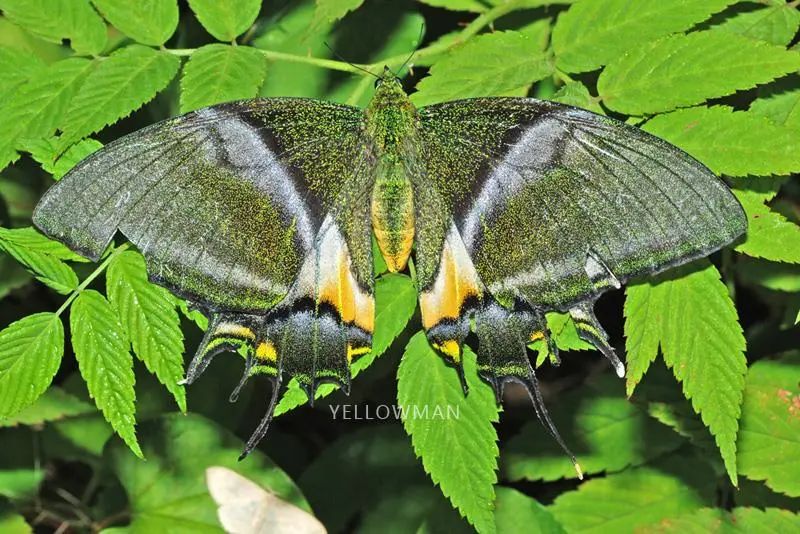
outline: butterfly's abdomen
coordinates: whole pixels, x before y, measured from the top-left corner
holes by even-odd
[[[371,205],[373,229],[381,252],[391,272],[397,272],[404,269],[410,255],[414,238],[414,206],[411,182],[407,179],[403,166],[394,162],[386,162],[379,166],[379,171],[372,194]]]

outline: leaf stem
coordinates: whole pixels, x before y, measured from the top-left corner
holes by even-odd
[[[451,48],[460,44],[477,34],[485,27],[504,15],[522,6],[524,0],[512,0],[495,7],[478,16],[463,29],[455,39],[439,42],[418,50],[413,56],[418,65],[430,65],[430,59],[447,51]],[[395,66],[402,64],[408,57],[407,53],[400,54],[383,59],[370,64],[352,64],[341,61],[304,55],[300,55],[263,49],[258,49],[267,59],[307,64],[338,71],[361,75],[366,75],[361,69],[372,71],[381,69],[384,65]],[[192,48],[172,49],[162,48],[167,52],[176,56],[185,57],[191,56],[197,49]],[[366,85],[361,83],[349,100],[357,101],[366,89]]]
[[[56,315],[59,316],[67,309],[77,296],[91,284],[99,275],[103,273],[114,258],[122,252],[130,248],[130,243],[124,243],[112,251],[100,265],[80,283],[80,285],[73,291],[56,312]]]

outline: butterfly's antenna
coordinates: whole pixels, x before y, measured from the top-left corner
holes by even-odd
[[[409,55],[397,71],[396,76],[401,72],[406,65],[408,65],[411,60],[416,53],[418,48],[422,41],[424,33],[425,28],[425,24],[423,20],[420,27],[420,30],[415,48]]]
[[[266,434],[275,409],[281,384],[280,376],[271,377],[272,389],[270,400],[267,411],[255,431],[249,439],[242,453],[239,458],[240,461],[247,457],[256,447]]]
[[[378,79],[380,79],[380,76],[360,66],[349,61],[343,57],[334,49],[326,42],[322,43],[328,48],[337,59],[349,65]]]
[[[583,473],[580,465],[571,451],[561,437],[550,417],[543,400],[538,386],[538,382],[534,374],[530,372],[529,381],[521,381],[528,393],[538,418],[551,436],[569,457],[573,464],[579,479],[583,480]]]

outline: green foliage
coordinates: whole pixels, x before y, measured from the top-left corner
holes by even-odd
[[[800,64],[798,3],[779,0],[637,0],[635,10],[624,0],[303,0],[298,2],[245,0],[0,0],[0,430],[0,532],[117,530],[220,530],[216,505],[208,493],[205,469],[224,466],[318,517],[329,531],[464,532],[748,532],[797,530],[800,507],[800,359],[800,211]],[[318,388],[315,408],[295,381],[287,383],[267,440],[246,461],[236,463],[242,440],[258,423],[267,393],[256,375],[235,406],[224,401],[241,373],[240,355],[223,355],[186,392],[181,384],[185,362],[207,324],[206,316],[148,281],[143,258],[118,236],[98,266],[30,228],[31,211],[43,189],[103,144],[164,118],[212,104],[257,96],[305,96],[364,106],[375,80],[356,67],[378,73],[386,65],[398,72],[417,105],[487,95],[537,96],[621,118],[684,149],[729,182],[748,217],[749,234],[709,260],[629,284],[624,302],[617,295],[602,299],[597,310],[628,370],[625,387],[579,336],[567,314],[546,314],[564,364],[553,372],[541,341],[529,345],[539,353],[537,373],[551,416],[589,478],[580,482],[569,460],[541,426],[523,389],[507,387],[502,421],[491,390],[477,378],[474,353],[464,350],[466,398],[457,374],[432,351],[419,330],[415,271],[391,275],[376,255],[376,323],[372,351],[353,360],[353,396],[348,400],[329,383]],[[388,420],[363,417],[383,404],[392,405]],[[438,419],[436,407],[458,411],[458,418]],[[56,488],[77,492],[78,501],[63,500]],[[64,345],[64,322],[69,320],[71,341]]]
[[[206,106],[223,102],[256,97],[265,76],[265,57],[257,50],[250,47],[210,44],[197,50],[186,63],[181,81],[181,111],[186,112]]]
[[[708,99],[723,96],[767,82],[800,69],[800,53],[787,51],[783,48],[726,32],[709,31],[674,35],[633,49],[609,64],[599,77],[598,90],[609,109],[632,115],[639,115],[666,111],[679,107],[698,104]]]
[[[683,387],[684,394],[714,436],[732,483],[737,484],[736,457],[736,438],[747,369],[744,355],[745,341],[734,306],[716,268],[705,260],[678,268],[652,282],[634,285],[628,287],[625,309],[628,362],[632,362],[628,377],[628,391],[631,392],[660,349],[665,361]],[[686,323],[693,325],[687,330]]]
[[[110,304],[99,292],[89,290],[82,293],[76,298],[71,311],[70,320],[72,343],[82,376],[86,382],[90,395],[114,429],[137,456],[143,458],[135,433],[135,401],[133,365],[124,329]]]
[[[424,334],[419,332],[409,341],[398,372],[398,405],[403,407],[403,424],[412,439],[412,444],[426,471],[464,517],[481,532],[493,532],[494,528],[491,511],[494,498],[494,486],[496,479],[497,434],[492,424],[498,420],[498,412],[491,388],[478,378],[474,355],[468,348],[464,352],[464,374],[470,395],[465,396],[459,379],[430,346]]]
[[[184,388],[180,383],[183,378],[183,337],[174,299],[167,290],[149,283],[144,260],[137,252],[125,251],[114,257],[109,265],[107,275],[107,295],[133,348],[134,353],[172,394],[182,412],[186,412],[186,396]]]
[[[753,365],[748,375],[738,446],[740,450],[738,461],[741,473],[754,480],[764,480],[768,486],[774,490],[793,497],[800,497],[800,410],[800,369],[798,365],[800,361],[796,356],[773,361],[761,361]]]
[[[557,66],[568,72],[579,72],[590,71],[611,62],[625,53],[664,36],[683,31],[708,18],[711,14],[720,11],[736,0],[709,0],[701,2],[690,0],[639,0],[635,10],[627,0],[599,0],[592,2],[579,2],[576,6],[560,16],[553,30],[553,46],[557,59]]]
[[[216,39],[222,41],[232,41],[239,35],[245,32],[254,22],[259,13],[261,6],[260,0],[231,0],[224,2],[213,0],[189,0],[189,5],[205,29]]]
[[[128,37],[142,44],[158,46],[163,45],[174,33],[178,23],[179,14],[177,0],[138,0],[134,2],[123,0],[92,0],[93,4],[110,23]]]
[[[48,388],[60,364],[64,349],[64,333],[63,326],[57,315],[50,313],[38,313],[26,317],[15,322],[0,332],[0,418],[6,418],[14,415],[30,405]]]

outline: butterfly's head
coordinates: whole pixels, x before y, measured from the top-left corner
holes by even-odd
[[[400,79],[388,66],[384,66],[382,74],[376,77],[375,86],[376,90],[393,91],[398,91],[403,92],[402,83]]]

